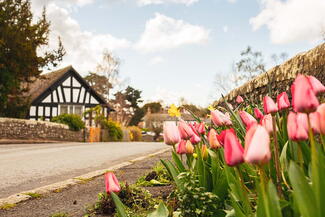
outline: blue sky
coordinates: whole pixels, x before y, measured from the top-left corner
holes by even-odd
[[[270,59],[271,54],[285,52],[291,57],[300,52],[308,50],[320,43],[321,30],[325,27],[325,1],[321,0],[210,0],[64,0],[32,0],[34,12],[39,12],[42,5],[46,5],[48,9],[48,16],[52,23],[52,29],[51,44],[54,44],[56,36],[60,35],[67,50],[67,55],[60,67],[71,64],[83,75],[94,69],[104,49],[110,50],[122,60],[121,71],[122,79],[128,78],[128,84],[143,91],[143,96],[146,101],[164,100],[168,104],[178,102],[179,98],[183,97],[190,103],[206,106],[218,97],[214,84],[214,80],[217,73],[225,75],[230,71],[232,62],[239,60],[240,52],[250,45],[255,50],[262,51],[268,63],[268,67],[272,66]],[[302,11],[310,19],[303,19],[301,15]]]

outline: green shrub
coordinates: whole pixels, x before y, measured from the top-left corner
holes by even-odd
[[[128,129],[130,133],[130,137],[131,141],[142,141],[142,132],[140,128],[135,126],[132,126],[128,127]]]
[[[191,172],[184,172],[178,176],[181,182],[184,183],[184,188],[176,190],[176,194],[178,199],[179,209],[181,212],[181,216],[186,217],[195,217],[197,216],[204,217],[225,216],[222,210],[219,206],[222,204],[219,199],[218,196],[211,192],[206,191],[205,187],[200,187],[199,181],[197,176],[196,176]]]
[[[121,141],[123,138],[123,132],[121,127],[119,123],[109,120],[103,119],[101,121],[101,125],[103,129],[108,131],[108,137],[109,141]]]
[[[76,131],[80,131],[80,130],[85,128],[85,124],[82,120],[82,119],[79,115],[73,114],[61,114],[61,115],[54,117],[53,117],[51,121],[54,122],[68,125],[70,130]]]

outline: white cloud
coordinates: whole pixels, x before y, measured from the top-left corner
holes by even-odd
[[[200,44],[205,42],[208,40],[210,31],[201,26],[194,25],[187,23],[182,20],[177,20],[158,13],[156,13],[155,17],[146,22],[145,29],[140,39],[135,46],[136,49],[142,51],[147,52],[151,52],[158,51],[175,48],[183,45],[194,44]]]
[[[150,64],[153,65],[159,64],[163,62],[164,62],[164,58],[163,58],[159,56],[155,56],[157,57],[153,57],[150,61]]]
[[[118,49],[126,48],[131,46],[131,44],[127,39],[117,38],[109,34],[98,34],[91,32],[82,30],[78,22],[70,16],[68,9],[59,6],[52,2],[47,5],[47,16],[51,23],[51,31],[49,45],[50,43],[50,48],[57,48],[57,37],[60,36],[67,54],[63,58],[61,65],[72,65],[81,72],[85,72],[95,69],[97,63],[101,60],[103,51],[105,50],[114,51]],[[81,3],[91,2],[91,0],[70,0],[70,2]]]
[[[226,33],[228,32],[229,28],[226,24],[224,27],[223,25],[223,32]]]
[[[149,5],[154,4],[164,4],[171,3],[180,4],[184,4],[188,6],[194,3],[200,1],[198,0],[138,0],[138,4],[141,6]]]
[[[271,41],[274,43],[286,43],[306,40],[311,41],[320,40],[321,32],[325,30],[325,0],[288,0],[284,1],[280,0],[261,0],[262,10],[257,16],[250,19],[250,23],[255,31],[265,25],[266,25],[270,32]]]

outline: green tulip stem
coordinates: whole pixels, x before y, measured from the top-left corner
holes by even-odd
[[[282,194],[281,181],[281,173],[279,157],[279,147],[277,137],[277,133],[276,128],[277,130],[276,121],[276,114],[272,114],[272,120],[273,130],[274,148],[274,158],[276,173],[276,184],[279,196],[282,197],[283,193]]]
[[[237,174],[240,179],[241,185],[242,187],[245,191],[245,195],[248,195],[246,194],[250,192],[250,191],[244,183],[244,179],[241,171],[238,165],[237,167],[236,165],[235,170]]]
[[[303,145],[299,143],[297,144],[298,146],[297,152],[298,160],[299,164],[302,169],[303,169],[303,163],[304,163],[302,150],[301,145]]]
[[[264,207],[268,207],[267,198],[268,197],[267,194],[266,190],[267,186],[267,180],[265,172],[263,167],[262,166],[261,164],[259,167],[260,176],[261,188],[261,189],[263,197],[263,199]],[[268,209],[264,210],[267,212],[270,210]],[[269,212],[267,216],[271,216],[271,215]]]
[[[324,152],[325,150],[325,135],[321,134],[320,136],[323,148]]]

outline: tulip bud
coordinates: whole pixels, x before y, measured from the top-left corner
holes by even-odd
[[[318,79],[313,76],[307,76],[307,78],[313,90],[316,95],[319,93],[325,92],[325,87]]]
[[[320,121],[319,119],[320,125],[320,133],[324,135],[325,135],[325,103],[321,104],[319,107],[318,105],[317,111],[319,114],[319,115]]]
[[[188,141],[184,140],[181,140],[177,147],[176,153],[182,155],[182,154],[186,154],[187,150],[186,149],[186,142]]]
[[[256,119],[251,115],[248,113],[244,111],[239,111],[239,114],[242,121],[245,125],[247,130],[254,124],[257,123]]]
[[[193,158],[197,159],[198,156],[197,153],[193,153]]]
[[[201,138],[195,134],[196,135],[194,135],[190,138],[190,142],[193,144],[198,144],[201,140]]]
[[[254,164],[263,164],[268,162],[271,158],[270,143],[270,139],[269,135],[267,131],[263,126],[256,124],[254,124],[247,132],[245,138],[245,147],[244,156],[245,162],[251,163]]]
[[[186,140],[190,139],[191,137],[195,135],[195,134],[192,129],[185,121],[182,120],[178,122],[178,127],[181,139]]]
[[[224,114],[218,110],[214,110],[216,111],[211,111],[211,118],[213,123],[217,126],[227,126],[232,125],[232,123],[230,119],[229,115]]]
[[[233,130],[226,130],[224,141],[224,155],[227,165],[231,166],[235,166],[243,162],[244,161],[243,156],[244,150],[242,146],[239,141],[239,140]]]
[[[315,91],[312,87],[307,77],[303,75],[298,75],[291,87],[292,99],[292,105],[295,112],[301,112],[308,113],[312,112],[316,110],[319,104],[319,102],[316,96]]]
[[[277,112],[278,110],[277,106],[271,97],[267,96],[265,96],[263,100],[264,113],[266,114],[273,113]]]
[[[219,142],[223,147],[224,143],[225,136],[227,132],[227,130],[223,130],[218,136],[217,134],[217,138]],[[235,130],[232,128],[228,130],[229,132],[229,130],[233,132],[235,135]]]
[[[208,139],[210,146],[211,149],[217,149],[221,147],[221,145],[218,140],[217,138],[217,134],[216,130],[212,128],[209,133],[208,138]]]
[[[112,192],[116,192],[115,193],[120,191],[121,189],[118,181],[114,173],[113,172],[109,172],[105,174],[105,183],[107,195],[108,194]]]
[[[203,159],[206,160],[208,156],[207,146],[204,144],[203,143],[201,150],[201,154]]]
[[[163,136],[165,144],[170,145],[174,145],[180,142],[180,135],[177,127],[175,123],[173,122],[164,122],[163,129]]]
[[[257,108],[254,108],[254,114],[255,118],[260,119],[264,116],[262,112]]]
[[[286,92],[283,92],[277,96],[277,101],[278,109],[279,111],[285,109],[289,108],[290,106],[290,102],[288,96]]]
[[[290,139],[295,141],[304,140],[308,139],[308,118],[307,114],[303,113],[298,113],[290,112],[288,116],[287,125],[288,134],[289,138]]]
[[[187,141],[186,144],[186,154],[193,154],[194,150],[194,147],[190,141]]]
[[[317,112],[310,113],[309,116],[311,126],[314,133],[317,134],[321,133],[320,124],[320,113],[316,111]]]
[[[236,102],[239,104],[243,103],[245,101],[243,99],[239,94],[236,99]]]
[[[269,114],[264,116],[263,117],[260,121],[260,123],[264,128],[265,126],[265,128],[269,134],[272,134],[273,132],[273,123],[272,116],[273,115]]]
[[[198,124],[197,123],[196,128],[197,132],[202,135],[205,134],[205,124],[202,122]]]

